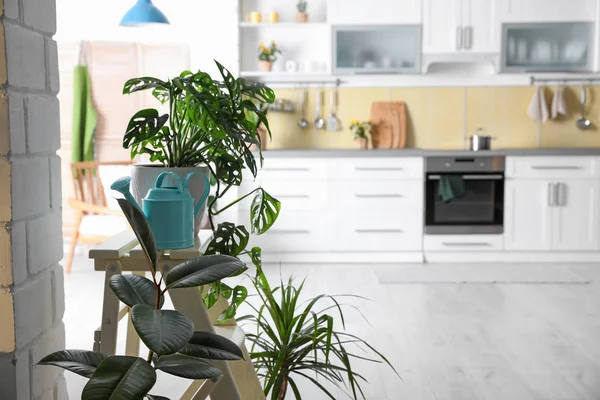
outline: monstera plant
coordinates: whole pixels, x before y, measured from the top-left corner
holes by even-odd
[[[243,199],[253,196],[250,232],[261,235],[271,227],[279,215],[280,202],[260,187],[229,204],[221,204],[224,195],[240,186],[245,171],[255,178],[262,164],[261,138],[257,130],[265,128],[270,135],[270,129],[265,110],[256,104],[272,104],[275,99],[274,91],[261,83],[234,77],[223,65],[215,61],[222,79],[213,79],[208,73],[184,71],[179,76],[166,81],[151,77],[134,78],[125,83],[123,93],[130,94],[147,90],[162,104],[168,107],[169,113],[162,114],[156,109],[141,110],[132,117],[124,137],[123,146],[130,150],[132,158],[145,153],[154,162],[171,169],[195,167],[207,168],[215,187],[215,193],[208,205],[208,215],[214,236],[205,253],[211,255],[223,254],[233,256],[251,254],[246,249],[251,234],[244,226],[226,222],[215,225],[214,218]],[[228,319],[233,317],[237,308],[247,296],[246,287],[239,285],[233,288],[216,281],[204,294],[206,306],[213,307],[220,295],[230,301],[230,306],[223,314],[221,319]]]
[[[176,376],[189,379],[212,379],[221,376],[221,371],[206,360],[240,360],[244,358],[241,349],[234,343],[218,335],[207,332],[196,331],[190,318],[179,311],[162,309],[165,294],[174,289],[197,287],[217,282],[226,277],[244,271],[245,265],[239,259],[224,255],[208,255],[186,261],[176,266],[164,275],[157,276],[158,257],[153,234],[143,214],[134,206],[125,200],[119,199],[119,203],[140,244],[147,261],[151,279],[136,275],[113,275],[108,283],[119,300],[131,308],[132,322],[137,333],[150,351],[146,359],[130,356],[109,356],[96,352],[80,350],[62,350],[49,355],[42,359],[39,364],[60,367],[90,379],[82,391],[82,400],[130,399],[169,400],[164,397],[149,394],[157,379],[157,370]]]

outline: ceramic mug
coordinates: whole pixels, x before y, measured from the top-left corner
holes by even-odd
[[[269,23],[275,23],[279,22],[279,13],[277,12],[269,12],[268,15],[268,19]]]
[[[253,11],[252,13],[251,11],[248,17],[249,22],[254,23],[258,23],[262,22],[262,14],[259,12]]]
[[[285,68],[286,72],[290,73],[294,73],[297,72],[298,68],[298,65],[296,61],[290,60],[285,63]]]

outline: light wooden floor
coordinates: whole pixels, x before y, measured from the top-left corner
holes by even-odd
[[[270,265],[266,267],[270,279],[277,280],[280,274],[286,279],[292,273],[299,278],[307,277],[307,297],[322,293],[335,294],[350,293],[368,297],[371,301],[350,301],[366,315],[370,325],[356,312],[347,311],[347,331],[362,337],[387,355],[402,377],[402,382],[390,370],[380,366],[357,364],[371,384],[365,385],[367,400],[443,400],[497,399],[502,400],[600,400],[600,283],[600,265],[578,265],[568,266],[575,273],[593,282],[589,284],[418,284],[383,285],[378,282],[372,267],[365,265]],[[65,318],[67,333],[67,346],[71,348],[90,348],[93,330],[99,325],[102,278],[83,257],[79,257],[70,276],[65,279],[67,307]],[[79,398],[83,381],[71,374],[66,374],[71,399]],[[161,378],[157,394],[172,395],[178,386]],[[305,398],[312,400],[325,399],[308,387],[304,387]],[[549,264],[547,269],[566,267]],[[90,299],[84,303],[82,295]]]

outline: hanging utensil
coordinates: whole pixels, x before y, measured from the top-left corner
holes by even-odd
[[[306,109],[307,97],[307,93],[306,89],[302,88],[301,101],[301,118],[298,122],[298,126],[303,129],[307,127],[309,123],[306,119]]]
[[[332,132],[336,132],[340,130],[341,124],[339,120],[336,115],[337,109],[336,111],[337,105],[337,87],[332,89],[330,95],[330,111],[331,115],[327,120],[327,130]]]
[[[577,127],[581,130],[586,130],[590,128],[591,126],[591,121],[585,117],[586,92],[586,90],[585,86],[582,86],[581,91],[581,116],[577,119],[576,123]]]
[[[321,130],[323,129],[325,125],[325,121],[321,116],[321,108],[323,100],[323,92],[321,89],[317,89],[316,94],[316,118],[314,123],[316,131],[317,130]]]

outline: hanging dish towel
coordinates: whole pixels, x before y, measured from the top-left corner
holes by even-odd
[[[549,112],[544,92],[542,87],[538,87],[535,92],[531,102],[528,108],[527,112],[529,116],[533,121],[537,121],[546,122],[549,117]]]
[[[559,115],[568,116],[568,113],[564,97],[563,87],[558,87],[555,92],[552,100],[551,111],[551,118],[556,119]]]
[[[74,70],[73,118],[72,135],[72,162],[89,161],[94,161],[93,137],[97,122],[97,113],[92,100],[91,89],[91,85],[87,66],[77,65]]]
[[[442,202],[447,203],[451,201],[456,198],[460,198],[466,194],[465,184],[462,176],[450,175],[441,175],[438,188],[438,196]]]

